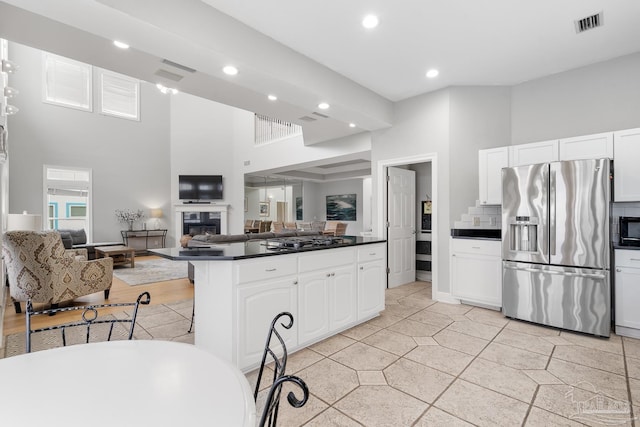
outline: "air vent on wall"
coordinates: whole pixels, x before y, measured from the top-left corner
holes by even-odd
[[[163,69],[158,69],[154,74],[160,77],[161,77],[177,82],[183,79],[184,76],[180,75],[167,71]]]
[[[166,59],[163,59],[162,62],[163,63],[167,65],[171,66],[190,73],[194,73],[197,71],[194,69],[186,66]]]
[[[599,27],[603,25],[603,13],[602,11],[598,13],[575,21],[575,27],[576,33],[581,33],[588,30]]]
[[[318,120],[312,117],[306,116],[302,116],[304,117],[300,117],[299,120],[308,122],[312,122]]]

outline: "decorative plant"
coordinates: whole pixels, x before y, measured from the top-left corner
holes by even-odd
[[[115,209],[115,215],[119,222],[127,223],[130,231],[133,229],[133,224],[134,222],[144,218],[144,213],[142,210],[138,210],[134,211],[129,209]]]

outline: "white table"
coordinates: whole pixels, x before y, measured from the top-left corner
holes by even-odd
[[[198,425],[239,426],[256,426],[255,406],[252,392],[244,375],[235,367],[211,354],[192,345],[165,341],[138,340],[105,342],[71,346],[0,359],[0,401],[2,425],[13,426],[29,425],[68,426],[194,426]]]

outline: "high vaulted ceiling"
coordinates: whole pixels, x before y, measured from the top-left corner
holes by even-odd
[[[397,101],[452,85],[511,85],[640,51],[640,0],[545,0],[527,1],[501,0],[482,1],[470,0],[324,0],[320,1],[276,0],[0,0],[0,37],[184,91],[212,100],[303,125],[306,145],[365,131],[375,131],[393,125],[393,104]],[[601,12],[603,26],[577,34],[574,21]],[[378,15],[380,23],[376,29],[363,29],[361,19],[370,12]],[[237,66],[240,74],[232,77],[223,74],[222,67],[229,64]],[[114,48],[111,40],[123,40],[132,46],[127,52]],[[427,80],[425,72],[432,67],[440,70],[440,76]],[[326,101],[331,107],[320,112],[316,105]],[[279,96],[276,102],[267,100],[268,93]]]

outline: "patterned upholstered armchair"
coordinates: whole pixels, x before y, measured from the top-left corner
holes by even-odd
[[[65,250],[60,234],[55,231],[8,231],[3,236],[3,253],[6,265],[11,296],[17,313],[21,312],[20,302],[30,299],[35,303],[53,304],[55,308],[59,302],[70,300],[104,290],[105,298],[108,298],[113,276],[113,261],[110,257],[87,261],[86,249]]]

